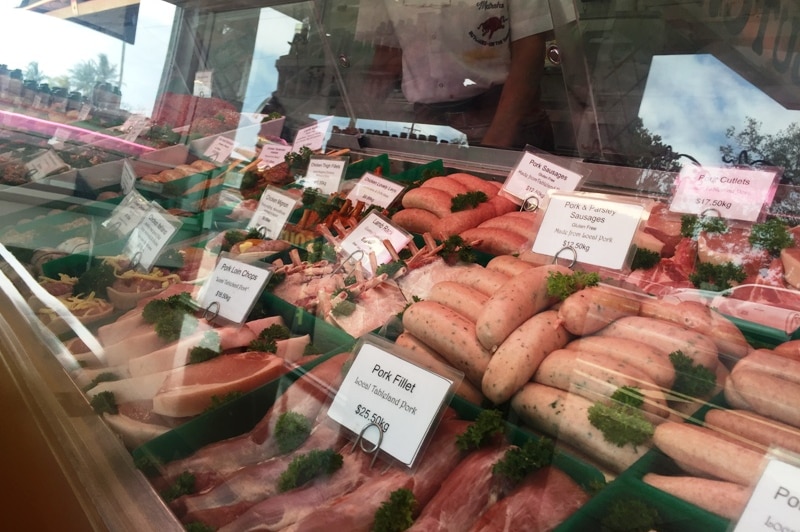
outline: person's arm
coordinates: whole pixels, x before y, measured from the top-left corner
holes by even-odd
[[[512,146],[522,120],[531,106],[538,105],[538,93],[540,81],[544,68],[545,46],[545,35],[541,33],[511,42],[511,61],[509,73],[503,88],[499,102],[491,124],[481,142],[483,146],[507,147]]]

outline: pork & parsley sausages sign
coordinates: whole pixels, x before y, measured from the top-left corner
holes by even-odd
[[[380,449],[407,466],[412,466],[423,446],[425,440],[436,419],[454,381],[420,367],[383,349],[376,344],[365,342],[357,352],[356,357],[328,411],[330,417],[356,434],[363,434],[363,439],[373,444],[377,444],[382,431]]]
[[[630,258],[629,254],[633,238],[645,212],[645,208],[641,203],[622,200],[612,200],[603,195],[577,192],[571,193],[562,193],[552,192],[542,224],[532,248],[532,252],[614,269],[622,269]],[[570,254],[566,254],[564,250],[570,250]]]

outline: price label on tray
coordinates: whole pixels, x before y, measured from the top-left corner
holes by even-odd
[[[335,193],[339,190],[341,181],[347,166],[348,158],[321,158],[312,156],[305,176],[302,181],[302,186],[306,188],[312,188],[319,189],[321,193],[327,195]]]
[[[140,222],[133,230],[122,253],[129,257],[144,270],[149,271],[165,246],[180,227],[182,223],[179,219],[161,211],[159,206],[153,205]]]
[[[205,157],[218,163],[223,163],[230,157],[235,145],[235,140],[221,135],[216,137],[209,147],[205,150],[204,155]]]
[[[312,151],[316,151],[322,148],[330,126],[333,117],[329,116],[299,130],[296,135],[292,147],[292,151],[298,153],[304,146]]]
[[[287,154],[291,152],[291,145],[268,143],[264,144],[259,154],[259,167],[263,164],[268,168],[271,168],[284,162]]]
[[[200,305],[204,308],[213,316],[215,315],[235,323],[244,323],[256,300],[261,294],[272,273],[271,269],[235,260],[226,255],[222,254],[213,272],[202,288],[199,299]]]
[[[775,530],[782,531],[797,530],[797,525],[800,520],[797,515],[800,511],[800,467],[773,458],[768,460],[765,468],[742,514],[735,527],[733,532],[746,532],[758,530]]]
[[[537,205],[542,204],[547,197],[548,191],[552,190],[571,191],[576,190],[583,179],[582,175],[559,166],[529,152],[525,152],[505,182],[502,190],[516,198],[521,202],[535,196]]]
[[[26,167],[30,173],[30,179],[34,181],[41,179],[55,172],[68,169],[68,166],[53,150],[49,150],[38,156],[26,163]]]
[[[407,466],[413,465],[434,422],[441,409],[454,381],[415,365],[372,343],[366,342],[356,351],[356,356],[328,411],[330,417],[356,434],[363,434],[362,438],[376,446],[381,434],[380,449]]]
[[[346,197],[354,203],[360,201],[368,205],[376,205],[382,208],[387,208],[404,189],[403,185],[383,178],[372,173],[366,172]]]
[[[129,194],[134,188],[137,178],[134,170],[127,158],[123,163],[122,168],[120,182],[121,190],[123,194]]]
[[[103,222],[103,226],[115,232],[121,236],[129,235],[142,221],[149,211],[151,210],[152,206],[142,195],[135,190],[131,190],[125,197],[114,209],[108,219]]]
[[[265,239],[277,239],[291,214],[296,204],[296,198],[272,186],[267,186],[262,194],[258,205],[248,227],[263,228]]]
[[[142,115],[131,115],[126,120],[119,128],[123,133],[123,139],[130,141],[136,140],[146,127],[148,119]]]
[[[378,265],[389,263],[393,258],[383,241],[388,241],[394,250],[398,251],[406,247],[412,238],[410,233],[394,225],[385,217],[373,211],[366,216],[342,241],[340,246],[343,256],[360,260],[366,271],[372,271],[369,253],[373,251]]]
[[[533,245],[532,252],[614,269],[622,269],[627,261],[633,238],[645,211],[644,206],[637,202],[608,199],[603,195],[576,192],[572,193],[551,192],[547,209]]]
[[[669,210],[675,212],[700,215],[707,214],[724,218],[755,222],[760,218],[765,206],[771,204],[775,194],[779,177],[777,171],[736,168],[704,168],[691,165],[682,169],[678,177]]]

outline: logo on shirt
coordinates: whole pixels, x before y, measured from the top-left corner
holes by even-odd
[[[502,38],[498,40],[493,40],[495,33],[506,28],[508,23],[507,16],[492,16],[477,25],[476,30],[472,30],[468,33],[475,41],[482,45],[495,46],[504,42],[508,39],[508,32],[504,33]]]

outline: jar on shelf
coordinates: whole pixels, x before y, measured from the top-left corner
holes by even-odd
[[[35,80],[25,80],[22,82],[21,99],[21,103],[23,106],[30,107],[32,106],[37,93],[38,85]]]
[[[67,106],[66,108],[67,112],[72,111],[76,111],[80,110],[83,104],[83,97],[80,91],[72,91],[68,93],[67,102]]]
[[[48,83],[40,83],[37,87],[33,105],[34,108],[39,109],[45,110],[49,108],[51,99],[51,90]]]
[[[14,69],[9,74],[9,82],[7,90],[7,97],[13,100],[16,105],[19,105],[22,93],[23,74],[21,69]]]
[[[6,64],[0,64],[0,97],[4,97],[7,93],[10,79],[9,76],[10,72]]]
[[[50,99],[50,109],[55,112],[62,113],[67,113],[68,90],[63,87],[55,87],[51,90]]]
[[[117,110],[120,108],[121,102],[121,98],[122,96],[120,88],[117,86],[113,86],[111,90],[110,97],[110,108]]]

